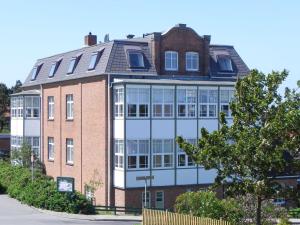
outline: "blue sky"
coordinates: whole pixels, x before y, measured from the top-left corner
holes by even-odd
[[[0,40],[0,82],[4,82],[9,86],[13,85],[17,79],[24,81],[36,59],[49,56],[58,53],[83,47],[83,37],[90,31],[98,36],[98,40],[103,40],[104,34],[109,33],[111,39],[123,38],[130,33],[140,36],[144,33],[156,31],[163,31],[178,23],[185,23],[201,35],[206,34],[212,35],[212,43],[234,45],[239,54],[250,68],[257,68],[266,73],[275,70],[289,69],[290,74],[284,86],[296,87],[296,81],[300,79],[300,63],[299,59],[300,45],[300,1],[264,0],[239,1],[235,0],[220,1],[184,0],[105,0],[10,0],[1,2],[0,15],[0,27],[1,31]]]

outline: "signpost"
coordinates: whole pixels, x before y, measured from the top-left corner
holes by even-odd
[[[60,192],[64,192],[73,193],[74,191],[74,178],[70,177],[57,177],[57,190]]]
[[[136,179],[137,181],[144,180],[145,184],[144,203],[144,208],[146,208],[147,202],[147,180],[153,180],[154,178],[154,176],[140,176],[136,177]]]

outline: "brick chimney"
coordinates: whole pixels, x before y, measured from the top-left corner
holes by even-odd
[[[97,43],[97,35],[93,35],[90,31],[89,34],[84,37],[84,42],[85,46],[89,46],[96,45]]]

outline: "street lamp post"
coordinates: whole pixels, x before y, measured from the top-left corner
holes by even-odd
[[[144,208],[146,207],[147,203],[147,180],[151,180],[154,179],[154,176],[140,176],[136,177],[136,179],[137,181],[144,180],[145,184],[144,189]]]

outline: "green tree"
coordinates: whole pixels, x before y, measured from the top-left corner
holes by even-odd
[[[210,133],[204,128],[201,129],[201,137],[196,146],[194,146],[184,141],[183,137],[178,137],[177,141],[180,147],[185,150],[188,155],[192,157],[195,162],[202,165],[207,169],[217,169],[216,184],[225,184],[229,194],[246,193],[255,194],[257,203],[256,212],[256,224],[261,225],[261,209],[262,201],[269,198],[279,191],[279,185],[274,181],[275,175],[285,171],[286,167],[298,169],[299,160],[296,159],[299,154],[300,138],[299,134],[300,130],[300,100],[299,87],[293,90],[286,88],[284,95],[282,97],[278,92],[279,85],[284,81],[288,74],[287,71],[280,72],[276,72],[266,75],[256,70],[252,70],[248,76],[242,79],[237,81],[236,86],[235,94],[230,106],[233,118],[233,124],[229,126],[223,113],[221,113],[220,120],[220,129]]]
[[[15,85],[11,87],[10,92],[10,94],[12,94],[16,93],[21,92],[22,88],[21,90],[22,84],[23,83],[19,80],[17,80]]]
[[[3,130],[3,129],[6,124],[6,119],[4,114],[9,110],[9,90],[5,84],[1,83],[0,84],[0,131]]]

